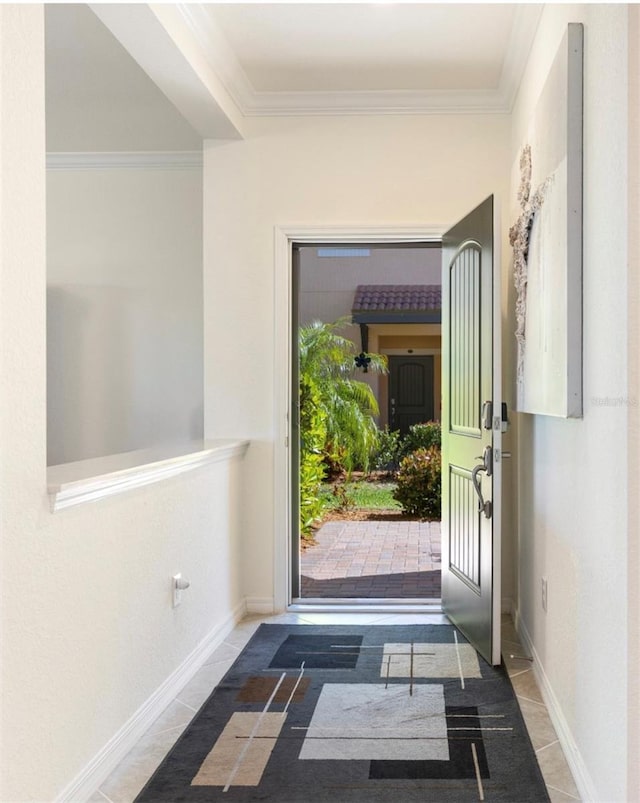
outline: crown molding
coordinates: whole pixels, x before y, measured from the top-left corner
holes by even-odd
[[[203,163],[202,151],[147,151],[135,152],[48,152],[46,156],[46,164],[47,170],[91,170],[110,169],[179,170],[197,170],[201,168]]]
[[[244,110],[245,116],[276,116],[381,115],[488,114],[506,114],[510,111],[499,91],[420,91],[408,90],[392,91],[377,91],[305,92],[267,92],[255,93],[251,107]]]
[[[543,8],[541,4],[517,5],[511,38],[504,62],[499,86],[494,90],[430,90],[307,92],[259,92],[255,90],[228,41],[208,10],[205,3],[181,3],[178,8],[212,68],[245,117],[263,117],[349,115],[420,115],[443,114],[510,114]]]
[[[363,243],[436,242],[440,241],[445,232],[451,227],[451,223],[427,224],[418,222],[394,225],[385,223],[375,224],[319,224],[302,222],[275,226],[276,241],[286,250],[289,242],[304,243],[325,243],[336,244],[340,243],[357,244]]]

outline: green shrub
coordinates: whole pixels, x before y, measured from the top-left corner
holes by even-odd
[[[416,424],[410,427],[409,431],[402,440],[401,451],[401,456],[405,456],[419,449],[428,449],[432,447],[441,448],[441,426],[439,422],[429,421],[431,422]]]
[[[299,476],[300,506],[300,531],[303,538],[310,536],[313,525],[321,516],[326,507],[320,493],[321,485],[325,477],[325,468],[323,448],[326,440],[326,414],[322,405],[319,391],[313,382],[304,377],[300,380],[300,472]]]
[[[382,471],[391,471],[396,469],[400,460],[401,440],[399,430],[390,431],[386,426],[385,429],[379,431],[378,436],[377,446],[372,459],[372,464],[374,469]]]
[[[309,539],[314,525],[321,517],[325,508],[320,492],[320,488],[325,474],[323,455],[307,452],[301,453],[300,466],[300,532],[302,537]]]
[[[397,477],[397,487],[394,493],[394,497],[402,506],[406,513],[430,520],[439,520],[441,516],[441,450],[434,445],[427,449],[420,448],[406,456],[401,462]]]

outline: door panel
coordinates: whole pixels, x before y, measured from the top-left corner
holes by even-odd
[[[450,540],[450,553],[449,568],[477,594],[480,590],[480,535],[479,518],[477,514],[477,499],[473,486],[470,472],[455,466],[450,466],[450,503],[453,514],[450,518],[449,536]]]
[[[450,273],[451,291],[451,308],[456,310],[455,326],[451,327],[451,364],[453,372],[450,400],[450,418],[452,431],[459,433],[481,437],[480,426],[481,398],[480,400],[481,342],[479,307],[481,279],[481,250],[472,241],[460,253],[452,264]]]
[[[432,356],[407,356],[390,356],[389,361],[389,429],[398,430],[404,435],[413,424],[426,422],[433,419],[434,413],[434,360]]]
[[[443,449],[442,484],[442,601],[444,611],[489,663],[500,663],[500,463],[501,427],[499,307],[499,265],[494,252],[494,206],[492,196],[450,230],[443,239],[443,308],[447,317],[443,330],[443,393],[444,397],[442,429]],[[494,298],[497,302],[494,322]]]

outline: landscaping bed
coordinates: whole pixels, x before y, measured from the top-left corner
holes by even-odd
[[[392,496],[397,484],[389,478],[389,473],[380,471],[367,474],[354,472],[349,481],[340,478],[332,482],[323,482],[319,493],[324,502],[325,508],[322,517],[312,528],[312,534],[320,529],[326,521],[413,521],[420,520],[418,516],[407,514]],[[310,539],[309,546],[314,542]]]

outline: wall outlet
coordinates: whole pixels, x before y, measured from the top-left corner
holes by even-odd
[[[182,592],[191,586],[189,582],[183,578],[181,572],[171,577],[172,579],[173,607],[176,607],[182,603]]]
[[[547,612],[548,595],[547,592],[547,578],[543,577],[541,579],[541,600],[543,611]]]

